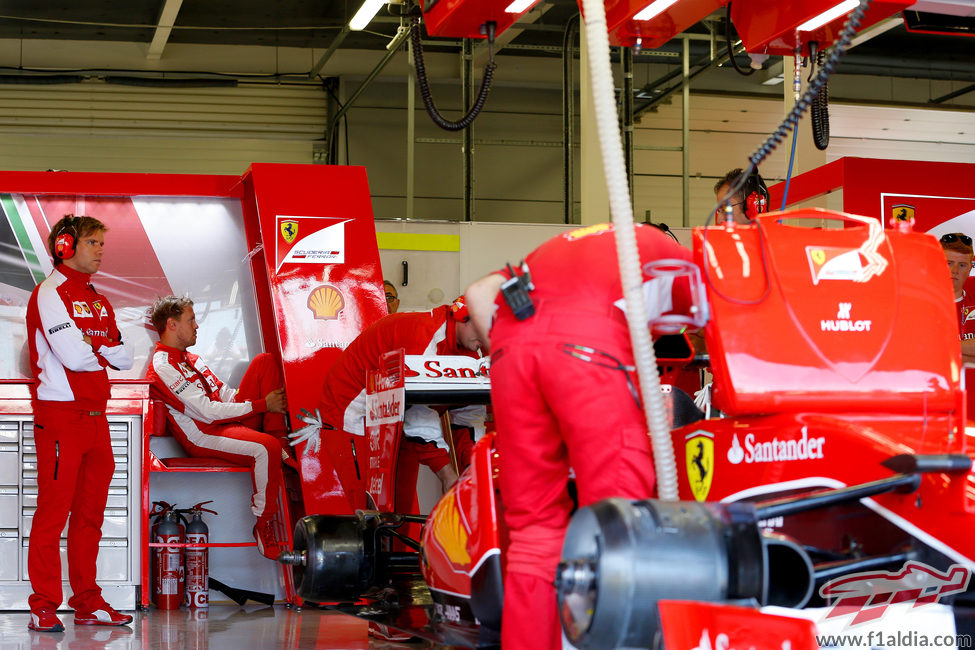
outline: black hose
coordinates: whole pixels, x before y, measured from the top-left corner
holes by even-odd
[[[824,82],[819,91],[812,100],[810,111],[813,139],[815,145],[818,150],[826,150],[829,144],[830,131],[828,107],[828,82]],[[817,55],[817,67],[822,67],[825,57],[825,51],[820,50]]]
[[[747,71],[743,70],[738,64],[735,57],[731,34],[732,29],[731,12],[731,2],[729,2],[726,8],[726,26],[725,33],[727,50],[729,58],[735,70],[740,74],[744,76],[749,76],[755,72],[754,68],[749,67]]]
[[[488,39],[490,51],[490,60],[485,66],[483,77],[479,92],[467,114],[457,121],[449,121],[440,114],[435,105],[429,86],[424,65],[421,41],[421,30],[419,17],[414,15],[411,19],[411,37],[413,48],[414,62],[421,95],[426,111],[436,125],[447,131],[460,131],[471,125],[483,107],[487,97],[496,67],[493,50],[494,38],[496,25],[492,22],[487,23]]]
[[[562,100],[563,154],[563,213],[564,223],[568,224],[572,223],[574,205],[572,187],[573,176],[572,119],[574,94],[572,85],[573,81],[572,68],[574,60],[574,46],[578,36],[580,15],[577,11],[566,23],[563,34],[562,43]]]
[[[826,84],[829,77],[835,69],[840,59],[845,53],[870,4],[870,0],[861,0],[860,4],[851,14],[830,53],[803,95],[780,125],[749,158],[750,167],[743,176],[741,182],[735,191],[744,183],[744,179],[777,147],[790,131],[794,129],[803,113],[808,109],[814,99]]]
[[[789,132],[796,128],[799,120],[823,87],[845,53],[870,4],[870,0],[860,0],[860,4],[851,14],[824,63],[820,65],[816,75],[810,82],[805,92],[800,98],[787,116],[777,128],[749,158],[749,166],[742,174],[737,182],[728,190],[724,199],[718,202],[715,212],[728,205],[732,198],[740,192],[746,181],[771,152],[777,147]],[[760,245],[762,260],[762,267],[765,271],[766,284],[762,296],[756,300],[742,300],[723,294],[714,283],[708,271],[708,265],[704,266],[705,281],[719,297],[725,300],[738,304],[757,304],[763,302],[770,292],[769,276],[764,245]],[[706,219],[703,235],[706,249],[707,227],[714,213]],[[760,241],[763,236],[761,227],[758,231]]]

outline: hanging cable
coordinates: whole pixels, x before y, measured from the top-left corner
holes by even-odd
[[[814,144],[818,150],[824,150],[828,148],[830,133],[828,107],[828,82],[824,82],[821,88],[812,101],[810,112]],[[817,68],[822,67],[825,57],[825,51],[820,50],[815,58]],[[810,63],[815,59],[810,48]],[[812,49],[813,43],[809,44]]]
[[[488,95],[496,66],[494,59],[494,44],[496,23],[488,21],[485,25],[489,50],[489,61],[485,66],[484,72],[479,92],[467,114],[457,121],[450,121],[443,117],[436,108],[429,86],[424,64],[421,40],[421,29],[419,16],[415,14],[411,18],[411,38],[413,47],[415,68],[421,96],[425,107],[428,114],[436,125],[445,130],[456,131],[462,130],[471,125],[483,107]]]
[[[839,37],[822,64],[818,68],[817,74],[808,86],[806,91],[777,129],[766,140],[749,158],[751,163],[750,170],[756,168],[778,145],[789,131],[795,128],[802,114],[809,108],[813,99],[827,83],[829,77],[838,65],[840,58],[844,55],[870,4],[870,0],[861,0],[860,5],[852,12]],[[740,184],[744,183],[744,178]]]
[[[788,195],[789,190],[795,157],[796,149],[796,143],[798,136],[797,129],[793,134],[790,156],[781,205],[781,210],[786,210]]]
[[[798,128],[793,133],[792,143],[788,167],[781,206],[781,211],[786,209],[788,195],[794,164],[798,134]],[[795,100],[798,101],[801,96],[801,71],[802,65],[801,48],[801,44],[797,43],[794,53],[794,86]],[[813,72],[812,67],[812,54],[810,57],[810,76],[807,81],[811,80]],[[815,42],[809,43],[810,53],[815,46]]]
[[[744,76],[748,76],[754,73],[755,69],[750,67],[746,70],[742,69],[736,61],[732,39],[731,2],[729,2],[726,8],[726,13],[725,34],[727,50],[728,55],[734,69],[740,74]]]
[[[722,210],[730,217],[732,199],[741,191],[748,178],[757,168],[776,148],[790,131],[795,129],[800,118],[810,106],[813,100],[823,87],[845,53],[870,4],[870,0],[860,0],[859,6],[851,13],[840,34],[803,94],[786,117],[775,130],[749,158],[749,165],[735,184],[717,204],[706,219],[703,237],[706,251],[707,227],[716,213]],[[764,246],[761,245],[762,267],[765,271],[766,287],[761,297],[756,300],[740,300],[724,294],[718,290],[710,275],[708,264],[704,264],[704,280],[722,299],[738,304],[756,304],[764,300],[769,293],[768,272]],[[759,225],[759,237],[762,238],[762,229]]]

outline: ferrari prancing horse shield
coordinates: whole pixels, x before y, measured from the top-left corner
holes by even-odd
[[[298,222],[295,220],[285,220],[280,222],[279,226],[280,232],[287,244],[291,244],[296,239],[298,232]]]
[[[693,495],[696,501],[704,501],[708,495],[712,482],[714,471],[714,449],[713,434],[699,429],[685,436],[685,458],[688,480]]]

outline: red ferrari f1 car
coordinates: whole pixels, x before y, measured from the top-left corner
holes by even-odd
[[[678,469],[679,502],[611,500],[577,511],[568,532],[557,582],[561,615],[568,638],[581,648],[649,647],[666,640],[667,616],[675,600],[809,609],[833,603],[839,579],[871,572],[887,576],[921,566],[952,590],[919,588],[914,598],[941,600],[962,617],[974,596],[967,578],[975,567],[975,475],[972,471],[973,435],[967,428],[955,309],[943,253],[935,240],[902,222],[886,231],[876,220],[820,210],[765,214],[752,225],[694,229],[694,253],[706,290],[710,319],[704,330],[713,382],[713,405],[721,416],[706,418],[676,392],[672,438]],[[470,466],[426,518],[377,510],[346,516],[311,516],[298,523],[294,551],[284,559],[294,564],[300,595],[314,602],[353,603],[357,612],[445,643],[475,646],[496,644],[501,619],[505,537],[495,479],[500,466],[489,434],[476,444]],[[406,539],[400,530],[423,520],[421,540]],[[795,222],[807,220],[839,222],[841,227],[805,227]]]

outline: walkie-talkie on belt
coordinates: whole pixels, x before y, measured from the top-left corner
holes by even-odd
[[[535,314],[535,308],[529,293],[534,289],[527,266],[523,261],[520,266],[521,272],[520,276],[509,264],[505,265],[512,276],[501,285],[501,293],[517,320],[524,320]]]

